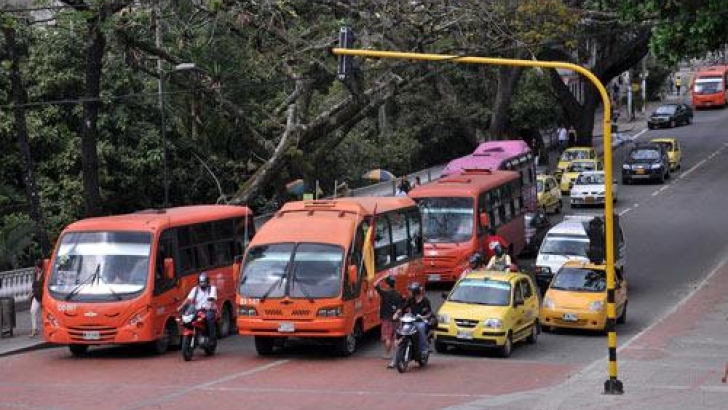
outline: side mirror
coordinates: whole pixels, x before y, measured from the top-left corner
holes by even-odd
[[[50,259],[46,258],[47,259],[43,259],[42,264],[42,274],[44,278],[50,270],[51,264]]]
[[[480,213],[479,217],[480,225],[484,228],[488,226],[489,224],[489,219],[487,213],[483,212],[484,213]]]
[[[448,296],[448,292],[442,292],[441,295],[442,299],[446,300],[447,299],[449,295]]]
[[[243,259],[243,255],[239,255],[234,258],[233,266],[232,264],[234,284],[235,282],[236,286],[240,278],[241,271]]]
[[[165,258],[164,261],[164,275],[165,279],[172,280],[175,278],[175,266],[174,259],[172,258]]]
[[[352,265],[348,266],[347,277],[350,285],[354,285],[357,282],[358,278],[358,270],[356,266]]]

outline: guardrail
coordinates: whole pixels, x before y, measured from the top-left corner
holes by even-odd
[[[34,270],[34,268],[24,268],[10,271],[0,272],[0,297],[13,297],[16,303],[29,301],[28,295],[32,289]]]

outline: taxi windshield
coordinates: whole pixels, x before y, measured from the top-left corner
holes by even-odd
[[[655,143],[661,146],[665,149],[665,151],[669,152],[673,150],[673,144],[672,142],[664,141],[659,141]]]
[[[575,268],[562,268],[555,277],[550,287],[551,289],[572,291],[585,292],[604,292],[606,288],[606,279],[603,271],[589,269]]]
[[[498,306],[506,306],[510,305],[511,286],[508,282],[489,279],[463,279],[458,284],[451,294],[448,300],[451,302]]]
[[[604,174],[581,174],[577,179],[575,183],[577,185],[602,185],[605,183],[605,179]]]
[[[596,169],[596,164],[593,162],[581,161],[577,161],[579,162],[573,162],[569,167],[569,172],[576,172],[591,171]]]
[[[563,153],[561,157],[561,161],[571,161],[581,159],[588,159],[589,157],[589,152],[586,150],[568,150]]]

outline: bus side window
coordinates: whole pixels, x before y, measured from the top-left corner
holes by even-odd
[[[376,270],[378,271],[392,264],[392,243],[389,222],[386,215],[378,215],[376,220],[375,235],[375,252]]]
[[[174,229],[164,231],[160,236],[155,260],[154,293],[156,295],[160,294],[170,289],[174,286],[176,280],[168,280],[164,275],[164,260],[167,258],[173,258],[177,263],[177,231]],[[177,268],[176,276],[179,276],[179,265],[175,264]]]
[[[488,192],[484,192],[479,195],[478,200],[478,208],[477,206],[478,211],[476,217],[478,229],[478,236],[482,236],[486,234],[487,226],[482,226],[480,220],[480,215],[484,212],[488,212]],[[489,219],[490,221],[490,214]]]
[[[408,261],[409,257],[409,250],[408,248],[409,238],[407,226],[406,214],[404,210],[392,212],[389,214],[392,236],[392,242],[394,254],[394,260],[396,263]]]
[[[421,222],[421,217],[419,211],[416,209],[411,209],[407,211],[408,224],[409,254],[410,258],[414,259],[421,256],[423,251],[423,246]]]

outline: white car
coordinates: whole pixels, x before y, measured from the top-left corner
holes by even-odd
[[[606,196],[605,193],[605,175],[603,171],[586,171],[579,174],[575,181],[570,193],[570,202],[572,207],[576,207],[584,205],[604,204]],[[618,195],[617,181],[613,181],[612,187],[613,199],[616,202]]]

